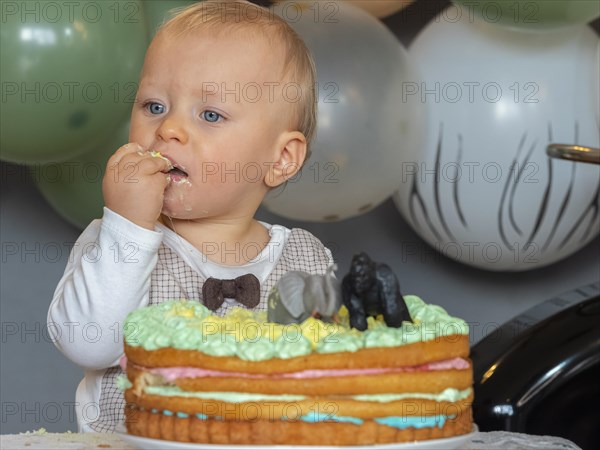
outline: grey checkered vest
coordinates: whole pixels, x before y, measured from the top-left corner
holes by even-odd
[[[306,230],[294,228],[291,233],[279,259],[266,281],[261,284],[261,299],[259,304],[254,310],[266,310],[269,292],[281,277],[288,271],[303,271],[317,275],[324,275],[328,267],[333,263],[325,247],[316,237]],[[149,305],[155,305],[168,300],[185,298],[202,302],[202,286],[205,279],[193,269],[178,255],[163,243],[160,247],[158,253],[158,261],[151,277],[150,298]],[[102,379],[98,419],[88,424],[95,432],[114,432],[117,425],[124,422],[125,418],[124,413],[125,402],[123,392],[117,388],[116,379],[123,372],[120,366],[114,366],[107,369]],[[233,307],[245,307],[237,303],[232,305],[226,302],[214,313],[222,316]]]

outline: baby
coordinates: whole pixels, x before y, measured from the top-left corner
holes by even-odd
[[[302,39],[281,19],[268,10],[245,1],[203,1],[186,8],[160,28],[147,51],[131,119],[129,143],[118,149],[108,162],[103,188],[105,203],[103,218],[93,221],[78,239],[49,309],[48,322],[64,332],[56,334],[56,345],[68,358],[86,370],[76,394],[79,431],[113,431],[124,418],[124,398],[116,384],[123,348],[122,327],[127,314],[137,308],[177,298],[198,299],[220,316],[235,306],[266,310],[269,291],[284,273],[297,269],[322,276],[333,262],[331,252],[309,232],[260,222],[253,218],[265,195],[297,173],[307,157],[316,126],[315,71],[313,61]],[[213,287],[202,292],[210,278],[229,280],[238,278],[248,289],[243,298],[236,299],[230,288],[221,293]]]

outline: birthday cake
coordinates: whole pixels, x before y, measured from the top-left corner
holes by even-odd
[[[340,309],[337,323],[329,323],[310,317],[301,323],[284,325],[267,321],[267,313],[238,308],[223,317],[214,316],[202,303],[191,301],[171,301],[137,310],[129,314],[125,326],[125,359],[121,362],[128,377],[119,379],[126,398],[126,428],[131,435],[195,443],[272,445],[283,444],[310,445],[364,445],[444,438],[469,433],[472,429],[472,367],[469,357],[468,326],[465,321],[451,316],[441,307],[427,304],[416,296],[406,295],[404,299],[412,320],[397,327],[388,327],[382,317],[368,317],[366,330],[351,328],[346,307]]]

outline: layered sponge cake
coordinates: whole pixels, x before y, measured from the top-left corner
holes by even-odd
[[[218,444],[366,445],[443,438],[472,432],[472,367],[469,358],[468,326],[463,320],[449,316],[441,307],[426,304],[417,296],[403,296],[413,321],[398,328],[388,327],[381,318],[369,318],[366,331],[349,328],[347,311],[342,307],[338,323],[326,323],[311,317],[300,324],[283,325],[266,322],[267,313],[238,309],[223,317],[215,316],[200,303],[191,301],[171,301],[137,310],[128,316],[125,328],[126,379],[121,380],[126,400],[127,431],[134,435],[187,442]]]

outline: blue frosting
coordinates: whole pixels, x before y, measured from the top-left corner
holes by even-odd
[[[372,419],[377,423],[388,426],[400,429],[413,428],[419,429],[424,428],[443,427],[447,419],[455,419],[455,415],[448,416],[440,415],[432,416],[392,416]],[[314,411],[298,418],[300,420],[311,423],[322,422],[344,422],[359,425],[364,423],[363,419],[347,416],[339,416],[332,414],[320,413]],[[198,413],[194,416],[200,420],[207,420],[208,416],[202,413]],[[177,412],[176,415],[181,418],[189,418],[188,414],[181,412]],[[168,416],[173,416],[173,412],[169,410],[163,410],[162,413]],[[160,412],[156,408],[152,408],[151,412],[156,413]],[[280,420],[290,420],[285,415]],[[214,419],[219,420],[223,418],[215,416]]]
[[[327,421],[340,422],[346,422],[353,423],[359,425],[363,423],[363,420],[358,418],[343,416],[339,416],[331,414],[326,414],[313,411],[310,413],[303,416],[299,417],[300,420],[307,422],[323,422]]]
[[[375,418],[374,421],[381,424],[400,429],[404,429],[412,427],[417,429],[424,428],[431,428],[436,427],[442,428],[448,417],[441,415],[436,415],[432,416],[393,416],[381,418]],[[449,417],[453,419],[453,416]]]

